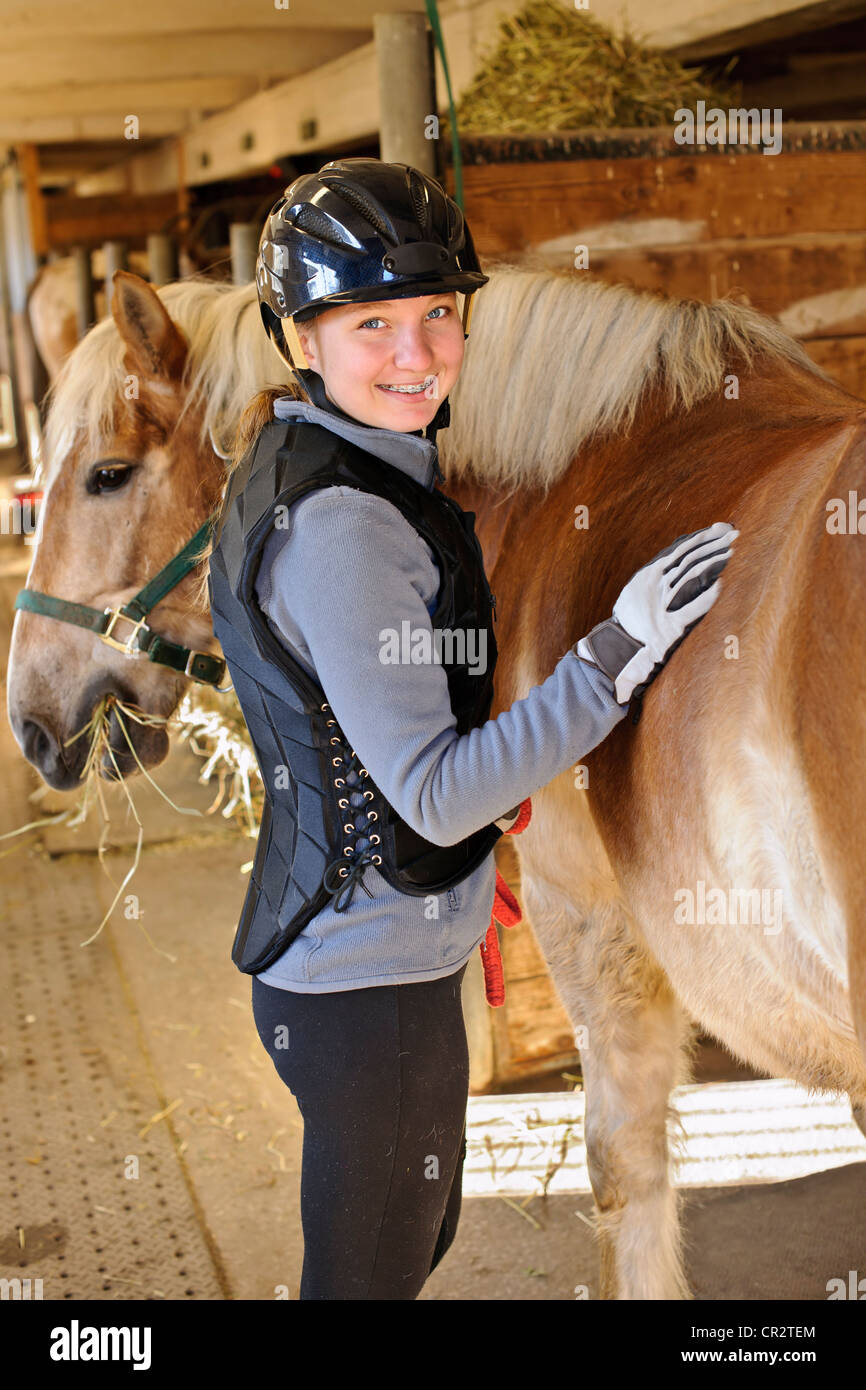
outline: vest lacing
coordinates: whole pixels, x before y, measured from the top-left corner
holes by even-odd
[[[339,792],[348,787],[348,794],[338,795],[338,807],[348,815],[343,827],[344,842],[342,856],[334,860],[327,866],[323,878],[323,885],[328,893],[335,896],[333,908],[338,912],[345,911],[351,902],[356,884],[360,883],[367,895],[372,898],[373,894],[363,880],[364,871],[369,864],[380,865],[383,857],[371,847],[380,843],[381,838],[377,833],[365,834],[368,824],[378,821],[378,813],[373,810],[363,810],[364,804],[374,799],[373,790],[360,790],[360,783],[369,776],[355,750],[348,750],[350,755],[346,758],[347,746],[345,738],[336,733],[328,741],[336,750],[331,759],[332,769],[344,768],[344,775],[335,776],[332,781]],[[326,727],[338,729],[337,721],[331,718],[326,721]],[[320,707],[323,713],[332,710],[326,701]]]

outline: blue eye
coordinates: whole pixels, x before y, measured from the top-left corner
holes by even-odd
[[[451,314],[452,311],[451,306],[443,305],[435,307],[427,314],[428,319],[430,314],[442,312],[446,315]],[[371,324],[385,321],[381,318],[375,317],[362,322],[358,327],[362,329],[366,328]]]

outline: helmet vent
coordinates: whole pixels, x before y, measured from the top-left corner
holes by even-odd
[[[451,247],[460,239],[463,223],[463,218],[462,211],[457,203],[450,199],[447,199],[447,213],[448,217],[447,228],[447,236],[449,247]]]
[[[379,235],[392,242],[396,240],[393,227],[386,221],[381,212],[360,188],[339,178],[329,178],[325,176],[320,179],[370,224]]]
[[[351,244],[346,242],[339,234],[338,230],[329,218],[313,206],[306,204],[290,214],[286,219],[299,230],[307,233],[318,240],[338,247],[342,249]]]
[[[420,228],[426,233],[429,214],[429,210],[424,188],[414,171],[409,173],[410,192],[416,218]]]

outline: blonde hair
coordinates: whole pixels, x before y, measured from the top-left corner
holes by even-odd
[[[281,386],[268,386],[258,391],[243,409],[234,438],[231,459],[228,465],[229,475],[237,467],[249,448],[267,424],[275,419],[274,404],[280,398],[289,397],[296,400],[310,402],[310,397],[299,380],[295,377]]]

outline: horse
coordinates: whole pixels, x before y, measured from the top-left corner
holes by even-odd
[[[679,1191],[670,1183],[670,1091],[689,1080],[697,1025],[752,1068],[849,1096],[856,1121],[866,1134],[866,914],[856,839],[866,800],[864,720],[866,611],[856,492],[866,461],[865,404],[836,385],[776,323],[741,303],[680,301],[567,273],[498,265],[479,298],[448,430],[438,437],[447,493],[474,516],[498,612],[494,717],[546,678],[565,651],[605,616],[631,574],[677,536],[726,519],[741,532],[714,606],[672,656],[645,696],[640,723],[626,719],[576,766],[533,793],[532,823],[516,841],[524,904],[580,1046],[586,1096],[586,1140],[604,1299],[687,1299]],[[273,396],[300,392],[261,330],[253,288],[182,283],[158,291],[119,271],[112,312],[72,353],[53,388],[46,437],[46,491],[28,585],[90,603],[119,603],[142,584],[210,514],[241,451],[227,461],[225,444],[251,397],[265,419]],[[18,611],[9,663],[9,718],[20,748],[52,786],[74,786],[82,765],[62,744],[106,689],[167,715],[187,683],[101,644],[93,634]],[[208,642],[206,551],[200,565],[154,610],[153,626],[188,644]],[[167,754],[163,734],[138,726],[133,737],[143,764],[154,765]],[[774,914],[753,911],[772,890]]]

